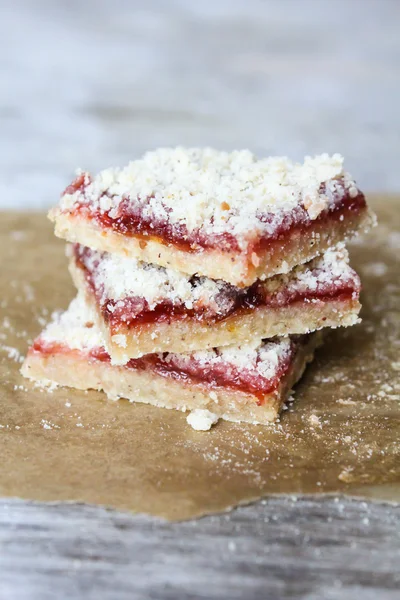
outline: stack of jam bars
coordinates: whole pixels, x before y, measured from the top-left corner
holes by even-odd
[[[346,327],[358,323],[360,279],[349,263],[344,242],[361,230],[366,230],[375,222],[364,197],[349,174],[344,171],[340,155],[307,157],[301,165],[280,157],[259,159],[248,151],[222,152],[210,149],[163,149],[151,152],[122,169],[108,169],[95,176],[81,171],[62,196],[59,206],[49,212],[57,236],[68,240],[69,269],[78,292],[67,311],[56,316],[30,348],[21,372],[29,378],[77,388],[103,390],[111,399],[122,398],[190,412],[188,420],[195,428],[206,429],[219,418],[255,423],[275,421],[293,386],[310,362],[326,328]]]

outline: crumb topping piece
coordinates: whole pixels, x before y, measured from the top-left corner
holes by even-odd
[[[209,235],[227,233],[233,234],[244,248],[246,241],[271,230],[289,213],[297,207],[305,208],[311,221],[347,191],[351,197],[357,196],[358,190],[353,180],[343,169],[343,158],[338,153],[331,156],[324,154],[314,157],[306,157],[303,163],[296,163],[285,157],[271,157],[260,159],[248,150],[235,151],[230,153],[208,148],[162,148],[145,154],[141,159],[131,162],[124,168],[111,168],[101,171],[96,177],[79,171],[81,185],[77,189],[70,185],[61,198],[61,210],[70,210],[77,202],[107,214],[112,218],[118,218],[120,205],[133,214],[140,214],[144,220],[184,227],[188,233],[199,231]]]
[[[210,430],[212,426],[218,422],[218,416],[210,411],[206,409],[195,409],[190,412],[186,419],[187,423],[196,431],[206,431]]]

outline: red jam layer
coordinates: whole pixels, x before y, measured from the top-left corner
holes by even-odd
[[[360,284],[358,277],[354,272],[354,279],[342,284],[331,282],[318,285],[315,290],[292,290],[284,288],[269,294],[263,282],[256,281],[251,287],[240,289],[225,282],[221,292],[224,296],[223,306],[226,307],[223,312],[212,312],[209,306],[187,309],[184,304],[174,304],[169,301],[163,301],[151,310],[143,297],[126,298],[122,302],[109,299],[101,301],[103,290],[96,287],[94,283],[93,273],[89,269],[87,264],[92,251],[86,247],[75,244],[74,253],[76,264],[84,272],[86,280],[98,302],[104,319],[113,333],[142,324],[169,323],[187,318],[212,324],[223,320],[233,315],[237,316],[260,307],[276,308],[285,307],[301,302],[309,302],[316,300],[321,302],[338,301],[348,301],[359,296]],[[191,281],[195,285],[199,278],[192,276]]]
[[[194,359],[183,364],[177,356],[166,353],[146,355],[140,358],[132,359],[122,368],[151,371],[163,377],[172,378],[183,383],[204,385],[210,388],[210,391],[217,388],[226,388],[232,390],[236,390],[256,396],[258,400],[257,404],[261,405],[265,395],[270,394],[278,388],[282,378],[287,374],[296,353],[308,336],[299,336],[291,341],[290,351],[277,367],[274,377],[268,379],[263,377],[254,370],[240,368],[231,364],[223,363],[216,364],[200,363]],[[38,337],[29,351],[44,355],[67,354],[75,356],[80,356],[87,360],[87,353],[72,349],[60,343],[52,343],[44,342]],[[102,362],[109,363],[111,358],[104,348],[95,348],[89,351],[89,358]],[[168,361],[164,360],[168,355]]]
[[[187,252],[198,252],[206,249],[224,252],[240,252],[240,246],[235,236],[229,233],[213,234],[206,234],[201,228],[194,231],[188,231],[185,225],[179,224],[172,224],[164,220],[155,220],[145,212],[146,203],[134,204],[128,197],[119,203],[117,215],[111,217],[108,211],[102,212],[88,203],[77,202],[70,214],[80,215],[89,220],[93,220],[103,228],[112,230],[125,236],[131,236],[140,237],[144,246],[147,241],[153,240],[166,245],[174,245],[177,249]],[[366,207],[365,197],[361,192],[353,199],[343,185],[344,196],[335,191],[334,202],[314,220],[311,220],[305,208],[301,204],[289,213],[285,214],[281,220],[275,223],[276,217],[270,213],[263,213],[258,216],[260,222],[271,224],[271,233],[266,233],[260,238],[254,240],[249,249],[249,253],[265,250],[276,242],[287,237],[289,232],[297,231],[303,233],[317,225],[327,221],[345,219],[349,218],[352,214],[356,214]],[[63,192],[71,194],[77,191],[85,194],[85,175],[81,175]],[[325,191],[325,184],[322,184],[319,191],[322,195]]]

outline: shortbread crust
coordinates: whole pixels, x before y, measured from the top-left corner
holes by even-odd
[[[29,351],[21,370],[23,375],[34,381],[44,381],[81,389],[103,390],[110,399],[126,398],[131,401],[145,402],[156,406],[184,411],[199,409],[208,410],[217,417],[233,421],[256,423],[264,423],[275,420],[294,383],[300,378],[321,339],[320,334],[264,341],[260,344],[252,344],[181,355],[167,353],[152,355],[131,362],[125,366],[112,366],[103,345],[101,333],[92,320],[92,313],[79,296],[62,315],[55,316],[52,322],[37,339]]]

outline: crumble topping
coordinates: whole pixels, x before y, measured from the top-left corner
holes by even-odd
[[[271,293],[280,289],[290,292],[296,292],[314,291],[321,287],[328,286],[340,287],[344,285],[351,285],[354,289],[355,294],[358,295],[360,288],[360,280],[358,274],[349,266],[349,255],[344,243],[342,242],[329,249],[322,255],[303,265],[298,265],[290,272],[286,274],[280,274],[265,281],[264,284],[266,290]]]
[[[204,277],[194,277],[169,269],[127,258],[87,249],[81,246],[76,246],[75,251],[89,273],[98,299],[112,313],[118,308],[132,315],[145,310],[154,310],[158,304],[167,302],[176,305],[184,305],[186,309],[205,309],[207,314],[226,315],[240,305],[239,300],[251,294],[255,287],[240,289],[220,280],[214,280]],[[265,296],[276,295],[278,302],[287,300],[289,295],[298,293],[305,294],[309,291],[310,295],[318,289],[329,287],[339,288],[350,284],[354,289],[354,293],[358,295],[360,284],[358,276],[349,265],[349,257],[345,246],[341,243],[307,264],[298,266],[288,274],[276,276],[256,285],[259,293]],[[67,253],[74,255],[71,247]],[[137,300],[132,306],[131,299]]]
[[[55,311],[52,316],[51,321],[39,336],[41,342],[50,344],[59,342],[64,344],[71,349],[82,350],[105,346],[100,330],[94,324],[94,318],[91,309],[86,304],[82,296],[78,295],[70,304],[69,308],[65,311]]]
[[[230,153],[207,148],[162,148],[145,154],[141,159],[131,162],[124,168],[109,168],[94,176],[88,173],[78,172],[83,184],[76,190],[73,185],[68,187],[61,199],[61,210],[70,210],[78,203],[107,214],[113,219],[119,218],[121,205],[130,212],[150,222],[167,223],[177,227],[184,227],[187,232],[201,231],[207,235],[229,233],[235,236],[242,247],[246,247],[248,240],[265,232],[271,232],[294,208],[303,207],[311,220],[316,219],[321,212],[347,191],[352,198],[359,193],[353,180],[343,169],[343,159],[338,153],[331,156],[324,154],[314,157],[306,157],[303,163],[296,163],[285,157],[271,157],[259,159],[248,150],[235,151]]]
[[[269,340],[259,341],[259,340],[237,346],[229,346],[202,351],[198,351],[187,354],[178,354],[170,353],[166,356],[163,356],[164,361],[170,363],[179,368],[187,368],[190,363],[194,362],[202,367],[216,368],[224,366],[234,379],[237,374],[239,369],[244,369],[248,372],[253,372],[267,380],[273,379],[277,374],[282,363],[289,359],[291,355],[292,347],[291,339],[287,337],[285,338],[276,338]]]
[[[151,311],[164,300],[174,304],[184,304],[187,309],[203,306],[210,306],[216,312],[227,308],[226,303],[230,304],[228,296],[223,297],[221,292],[231,286],[222,281],[217,281],[204,277],[192,277],[177,271],[141,262],[133,258],[127,258],[112,254],[99,252],[79,246],[77,248],[78,256],[90,273],[96,291],[101,293],[100,301],[104,303],[108,300],[123,302],[125,298],[143,298]],[[116,309],[111,303],[109,307],[111,312]],[[67,254],[72,254],[70,249]]]

